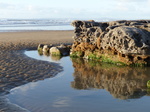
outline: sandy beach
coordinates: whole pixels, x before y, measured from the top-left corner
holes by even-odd
[[[26,49],[30,48],[37,47],[38,44],[51,44],[68,43],[72,43],[72,38],[71,38],[73,35],[73,31],[27,31],[25,32],[1,32],[0,35],[0,50],[4,50],[3,49],[7,50],[11,50],[18,49],[16,50]]]
[[[24,51],[27,50],[36,49],[39,43],[40,44],[53,44],[68,43],[72,43],[73,41],[71,37],[73,36],[73,31],[27,31],[25,32],[6,32],[0,33],[0,83],[1,83],[0,88],[0,94],[1,92],[0,101],[0,111],[3,112],[12,112],[17,110],[18,111],[24,111],[22,110],[18,110],[18,107],[15,107],[11,104],[5,103],[5,100],[4,95],[8,94],[10,90],[11,89],[18,86],[31,82],[39,80],[44,80],[45,78],[49,78],[54,76],[58,73],[64,69],[58,64],[47,62],[41,61],[34,59],[32,59],[24,55]]]

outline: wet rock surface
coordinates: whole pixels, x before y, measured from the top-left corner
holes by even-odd
[[[72,50],[71,54],[73,53],[81,52],[79,53],[83,55],[77,55],[80,57],[89,58],[89,55],[94,54],[97,58],[101,58],[101,56],[104,56],[116,62],[118,61],[128,65],[137,64],[145,65],[149,65],[150,63],[150,20],[142,20],[128,21],[124,20],[122,21],[104,22],[84,21],[77,21],[79,20],[71,22],[73,23],[71,24],[75,27],[73,39],[74,39],[74,43],[72,47]],[[116,58],[118,59],[113,59]]]

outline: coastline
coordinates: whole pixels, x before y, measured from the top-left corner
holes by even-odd
[[[30,58],[24,55],[24,51],[27,50],[37,49],[38,44],[57,44],[64,43],[68,44],[73,42],[72,38],[71,38],[73,34],[73,31],[27,31],[22,31],[20,32],[0,32],[0,64],[1,62],[0,69],[0,84],[1,82],[0,91],[0,97],[2,97],[7,94],[8,94],[11,89],[15,87],[20,86],[27,83],[45,79],[46,78],[54,77],[55,75],[63,70],[63,68],[58,64],[42,61]],[[4,98],[0,99],[0,111],[9,111],[13,112],[16,107],[12,106],[8,104],[4,101]]]

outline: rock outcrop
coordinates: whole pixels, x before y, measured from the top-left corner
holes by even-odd
[[[71,55],[72,56],[81,57],[89,59],[95,59],[107,62],[118,64],[133,65],[150,65],[150,20],[129,21],[125,21],[125,20],[121,21],[105,22],[83,21],[80,21],[76,20],[78,21],[73,21],[72,24],[75,28],[74,33],[76,34],[73,36],[74,42],[72,46]]]

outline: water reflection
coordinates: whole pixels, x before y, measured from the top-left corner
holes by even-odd
[[[56,61],[58,61],[63,57],[59,56],[52,56],[51,54],[51,60]]]
[[[149,76],[150,70],[150,68],[146,67],[147,68],[133,67],[119,67],[104,63],[102,64],[98,62],[90,61],[77,58],[71,58],[73,64],[74,70],[73,77],[74,75],[74,81],[71,82],[71,87],[79,90],[83,89],[86,90],[95,88],[96,89],[104,89],[108,91],[114,98],[123,99],[130,99],[141,98],[141,97],[146,95],[150,95],[150,87],[148,90],[147,85],[147,81],[150,80],[150,74]],[[58,61],[63,57],[59,56],[53,56],[51,55],[50,57],[52,61]],[[39,52],[39,55],[43,55],[49,57],[49,54],[44,54]]]
[[[150,94],[147,89],[147,82],[150,78],[149,72],[150,74],[150,70],[149,68],[125,67],[119,67],[113,66],[106,64],[102,64],[90,61],[79,59],[72,59],[74,70],[73,77],[74,75],[74,80],[75,81],[71,82],[71,86],[76,89],[90,89],[94,88],[99,89],[104,89],[108,91],[113,97],[121,99],[132,99],[139,98],[145,95],[150,95]]]
[[[150,95],[150,93],[147,89],[147,82],[150,78],[149,74],[150,72],[150,68],[141,68],[121,67],[113,66],[106,64],[102,64],[90,61],[78,59],[71,59],[71,62],[69,57],[65,57],[60,59],[55,57],[55,58],[43,55],[39,56],[37,51],[26,51],[26,55],[36,59],[58,63],[62,66],[64,71],[60,73],[56,76],[52,78],[27,84],[16,88],[12,90],[8,96],[9,101],[29,110],[29,111],[36,112],[40,111],[41,112],[93,112],[91,111],[98,112],[123,112],[121,111],[128,112],[144,112],[149,110],[150,97],[144,95]],[[119,99],[133,99],[131,100],[117,100]],[[59,61],[53,61],[57,59]],[[134,98],[140,98],[137,100]]]

